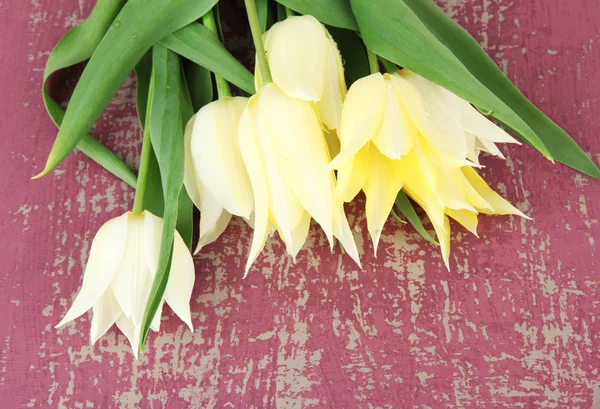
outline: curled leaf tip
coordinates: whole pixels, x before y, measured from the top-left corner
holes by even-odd
[[[31,180],[36,180],[41,178],[45,176],[51,172],[53,168],[46,165],[46,166],[43,171],[36,175],[32,177],[31,176]]]

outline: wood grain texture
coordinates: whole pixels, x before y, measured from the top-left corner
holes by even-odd
[[[373,257],[361,199],[348,208],[365,267],[359,271],[347,256],[329,253],[323,233],[313,225],[307,245],[295,265],[279,240],[272,238],[246,280],[241,279],[251,232],[244,223],[236,219],[223,238],[196,257],[197,279],[192,301],[194,334],[169,311],[165,311],[160,334],[152,334],[144,359],[135,362],[124,336],[114,328],[93,347],[89,346],[89,319],[84,317],[60,330],[53,329],[76,295],[94,234],[104,222],[130,208],[134,192],[78,153],[66,160],[53,175],[38,181],[28,180],[41,169],[56,132],[44,110],[39,88],[47,55],[62,34],[90,13],[92,0],[33,0],[21,2],[0,2],[0,90],[0,134],[4,140],[0,156],[0,245],[3,260],[0,266],[0,406],[4,408],[412,408],[424,409],[459,408],[600,408],[599,245],[600,183],[547,161],[529,147],[505,147],[507,162],[486,157],[484,175],[491,185],[535,220],[526,221],[511,217],[481,217],[478,239],[454,224],[450,273],[444,267],[439,253],[410,229],[391,219],[384,232],[378,258]],[[600,160],[600,3],[596,0],[447,0],[439,4],[474,35],[521,90],[574,137],[598,164]],[[133,82],[129,79],[93,132],[131,164],[138,162],[141,138],[136,119]],[[239,34],[230,44],[237,53],[250,54]],[[72,88],[73,71],[53,80]]]

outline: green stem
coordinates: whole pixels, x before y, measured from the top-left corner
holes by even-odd
[[[367,47],[367,52],[370,71],[371,75],[372,74],[380,72],[378,59],[376,54],[368,48]]]
[[[142,149],[140,161],[140,165],[138,175],[138,179],[135,197],[132,212],[135,214],[141,214],[144,210],[144,198],[146,190],[146,185],[152,151],[152,147],[151,143],[148,123],[146,123],[144,128]]]
[[[272,82],[272,78],[265,51],[260,24],[257,12],[256,5],[254,0],[244,0],[245,2],[247,13],[257,57],[261,72],[264,85],[268,84]]]
[[[295,14],[290,8],[286,7],[285,8],[285,13],[286,17],[291,17],[295,16]]]
[[[219,99],[232,96],[231,91],[229,84],[225,79],[218,75],[214,73],[217,89]],[[202,17],[202,22],[204,26],[205,26],[219,38],[218,30],[213,9],[212,9]]]
[[[385,68],[388,73],[395,73],[399,71],[398,67],[395,64],[388,60],[380,56],[379,57],[380,62],[384,65]]]

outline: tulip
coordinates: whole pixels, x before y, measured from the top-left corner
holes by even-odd
[[[477,213],[524,215],[490,189],[474,170],[473,166],[479,166],[478,158],[481,150],[503,158],[495,142],[519,143],[487,119],[467,102],[441,87],[407,70],[396,74],[373,74],[356,82],[349,90],[342,113],[340,131],[341,152],[329,165],[329,169],[338,169],[338,183],[335,196],[336,203],[352,200],[362,189],[365,193],[368,229],[376,252],[381,232],[401,188],[426,211],[438,236],[445,265],[449,265],[450,231],[448,215],[476,234]]]
[[[185,169],[184,180],[186,189],[192,200],[201,213],[199,240],[195,252],[199,251],[202,247],[216,240],[226,228],[233,214],[249,220],[252,214],[254,204],[251,184],[242,158],[237,135],[240,117],[249,99],[240,97],[225,97],[205,106],[189,121],[185,135]]]
[[[105,223],[98,232],[93,241],[88,262],[84,274],[82,287],[72,306],[57,327],[60,327],[80,316],[91,308],[93,312],[91,327],[91,343],[93,344],[115,323],[128,339],[137,360],[144,313],[158,265],[163,220],[145,210],[142,214],[126,213]],[[192,329],[191,317],[189,304],[195,276],[193,260],[181,236],[177,232],[175,236],[171,269],[164,299],[178,316]],[[155,331],[159,331],[162,304],[153,319],[151,328]]]
[[[281,22],[274,24],[264,35],[265,47],[273,81],[289,96],[298,99],[314,102],[321,121],[328,130],[336,130],[339,125],[342,106],[347,90],[341,56],[336,44],[327,30],[317,19],[309,15],[290,17]],[[255,71],[256,89],[261,89],[263,85],[263,80],[258,66]]]
[[[332,246],[334,236],[338,238],[352,258],[360,265],[357,249],[342,206],[334,206],[333,197],[335,186],[335,176],[333,171],[324,171],[330,159],[325,137],[312,103],[291,97],[275,83],[269,83],[250,99],[241,117],[239,125],[239,142],[243,159],[247,169],[252,187],[254,200],[254,234],[246,269],[246,274],[262,249],[272,228],[276,229],[286,245],[287,251],[295,258],[307,238],[311,217],[322,227]]]

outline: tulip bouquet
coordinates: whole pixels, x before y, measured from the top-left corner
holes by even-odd
[[[59,326],[92,309],[91,337],[93,343],[115,323],[130,341],[135,355],[143,348],[149,329],[158,330],[164,301],[192,329],[189,303],[194,280],[192,255],[193,205],[201,212],[196,252],[219,237],[233,216],[241,217],[254,229],[244,273],[248,274],[269,237],[276,232],[294,260],[305,243],[312,218],[321,226],[333,251],[336,239],[349,257],[360,266],[360,256],[343,207],[363,191],[366,197],[366,217],[375,252],[389,214],[402,214],[424,238],[440,247],[444,263],[449,268],[450,218],[475,234],[479,214],[526,216],[491,189],[479,175],[481,152],[504,158],[498,144],[526,142],[546,156],[599,179],[600,170],[565,132],[542,113],[515,88],[477,43],[430,0],[244,0],[256,53],[254,75],[224,48],[216,0],[99,0],[88,19],[66,34],[50,54],[44,75],[43,96],[48,113],[60,129],[44,169],[36,178],[48,174],[76,148],[137,190],[131,211],[104,224],[94,239],[80,292]],[[87,133],[132,70],[137,78],[137,108],[142,131],[140,164],[136,176],[127,164]],[[89,59],[65,111],[48,93],[45,82],[54,72]],[[425,228],[414,206],[420,207],[434,228],[436,239]]]

